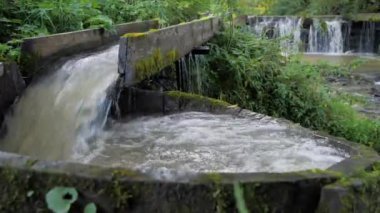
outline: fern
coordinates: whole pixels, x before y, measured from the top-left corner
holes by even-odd
[[[103,15],[100,15],[93,17],[85,21],[85,24],[86,28],[101,28],[105,29],[109,31],[115,31],[115,29],[113,25],[113,21],[108,17]]]

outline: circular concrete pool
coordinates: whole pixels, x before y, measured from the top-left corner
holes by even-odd
[[[261,118],[249,116],[245,117],[228,114],[216,114],[191,111],[162,116],[143,116],[126,122],[113,124],[98,141],[99,145],[98,149],[92,151],[92,154],[83,156],[83,160],[93,164],[116,167],[124,167],[138,170],[159,179],[174,179],[178,176],[185,176],[198,173],[241,173],[270,172],[275,173],[301,171],[311,169],[325,169],[349,157],[349,153],[329,143],[328,139],[317,137],[306,133],[298,127],[266,117]]]

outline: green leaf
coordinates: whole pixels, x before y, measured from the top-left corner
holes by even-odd
[[[249,212],[246,205],[244,197],[244,193],[243,190],[239,184],[235,182],[234,185],[234,194],[236,203],[238,210],[239,213],[249,213]]]
[[[45,199],[49,209],[53,211],[55,213],[66,213],[70,210],[71,204],[75,202],[78,198],[78,194],[75,188],[61,187],[56,187],[52,189],[46,194]]]
[[[96,205],[94,203],[91,203],[87,204],[84,210],[84,213],[96,213],[97,211]]]

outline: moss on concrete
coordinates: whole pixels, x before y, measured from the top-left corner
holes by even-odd
[[[148,57],[140,60],[135,63],[136,79],[139,81],[141,81],[152,76],[154,74],[160,71],[167,66],[174,63],[178,58],[179,55],[177,50],[174,49],[167,52],[168,53],[164,53],[159,49],[154,49],[151,55],[151,56]]]
[[[210,98],[195,94],[182,92],[178,91],[169,91],[165,93],[170,97],[183,99],[188,100],[193,100],[197,101],[210,103],[212,106],[227,107],[231,106],[231,104],[221,100]]]
[[[333,184],[326,186],[326,193],[330,193],[330,195],[334,200],[334,205],[329,204],[325,203],[321,203],[320,207],[318,212],[322,213],[335,211],[340,210],[338,211],[343,213],[356,212],[380,212],[380,201],[379,197],[380,193],[380,163],[375,163],[370,170],[362,170],[351,176],[342,176],[338,181]]]
[[[376,22],[380,22],[380,13],[363,13],[359,14],[349,15],[347,18],[353,21],[365,21]]]
[[[141,32],[137,33],[128,33],[123,35],[122,37],[127,38],[133,38],[144,37],[150,32]]]

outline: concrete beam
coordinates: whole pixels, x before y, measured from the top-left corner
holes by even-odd
[[[124,35],[120,41],[119,62],[119,73],[125,76],[124,86],[130,86],[142,80],[147,78],[163,69],[182,57],[188,54],[195,48],[202,45],[214,36],[220,30],[220,19],[217,17],[211,17],[177,25],[162,29],[145,33],[133,33]]]
[[[63,56],[71,55],[80,53],[98,48],[98,47],[115,43],[119,40],[120,36],[126,33],[135,32],[142,32],[158,28],[158,21],[152,20],[151,21],[135,22],[117,25],[115,27],[116,32],[105,31],[104,29],[91,29],[71,32],[31,38],[25,39],[22,45],[21,50],[23,64],[27,66],[28,69],[34,69],[32,70],[26,70],[30,73],[35,73],[51,62],[51,61]]]

